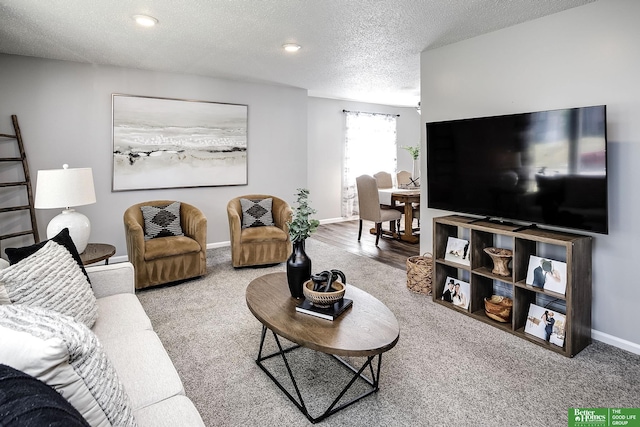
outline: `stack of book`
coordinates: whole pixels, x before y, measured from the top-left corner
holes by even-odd
[[[310,301],[306,299],[296,307],[296,311],[298,312],[315,316],[328,320],[334,320],[352,306],[353,301],[347,298],[343,298],[327,308],[315,307]]]

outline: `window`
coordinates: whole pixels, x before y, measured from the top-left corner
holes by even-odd
[[[386,171],[395,176],[397,164],[396,119],[395,115],[352,112],[345,112],[346,125],[343,166],[342,211],[342,217],[350,217],[358,214],[358,204],[356,184],[356,177],[364,174],[372,175],[380,171]]]

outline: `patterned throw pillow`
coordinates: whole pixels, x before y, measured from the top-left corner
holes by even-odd
[[[87,274],[79,254],[78,254],[77,249],[70,236],[69,230],[68,228],[64,228],[55,236],[50,239],[59,244],[64,246],[69,251],[87,279],[90,283],[89,275]],[[14,264],[41,249],[48,241],[47,240],[33,245],[17,248],[8,248],[4,250],[11,265]]]
[[[65,247],[50,239],[42,248],[18,262],[0,271],[0,301],[8,302],[3,296],[7,297],[10,303],[47,308],[72,317],[90,327],[94,324],[98,314],[96,298],[87,279],[73,257]]]
[[[273,226],[274,224],[272,212],[272,206],[273,198],[256,199],[253,200],[249,199],[241,198],[240,201],[242,209],[242,228],[265,226]]]
[[[94,333],[84,325],[65,315],[39,307],[30,307],[23,305],[0,305],[0,362],[31,375],[52,387],[66,399],[93,426],[136,426],[132,413],[130,400],[111,363]]]
[[[141,208],[144,220],[144,226],[145,240],[161,237],[180,236],[184,235],[181,225],[180,218],[180,202],[174,202],[165,206],[142,206]]]

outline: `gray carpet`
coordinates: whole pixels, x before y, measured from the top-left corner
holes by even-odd
[[[407,290],[405,272],[310,239],[306,249],[313,262],[313,272],[337,267],[345,272],[349,282],[372,294],[387,305],[397,317],[401,330],[398,345],[383,355],[380,391],[322,421],[323,426],[566,426],[569,407],[640,407],[640,357],[596,341],[572,359],[562,356],[434,303],[426,296]],[[183,380],[186,393],[194,402],[207,426],[303,426],[311,424],[255,363],[262,326],[246,307],[244,294],[246,286],[254,278],[273,271],[284,271],[284,265],[265,268],[233,270],[228,247],[208,251],[208,273],[205,278],[140,292],[139,297]],[[300,376],[300,388],[315,417],[330,403],[331,394],[349,379],[349,374],[328,356],[304,348],[290,353],[294,373]],[[281,363],[274,358],[268,366],[279,374],[285,374]],[[267,347],[275,348],[272,338]]]

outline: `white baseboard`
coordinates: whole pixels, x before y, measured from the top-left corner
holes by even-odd
[[[206,247],[208,249],[212,249],[219,248],[223,247],[230,246],[230,241],[221,241],[223,242],[208,243]]]
[[[338,218],[332,218],[320,220],[320,224],[326,224],[342,222],[347,221],[354,219],[358,219],[356,218],[358,217],[352,218],[336,217]]]
[[[128,256],[126,255],[122,255],[120,256],[114,256],[108,259],[109,264],[113,264],[125,262],[128,262]]]
[[[598,331],[592,329],[591,334],[593,339],[610,345],[630,352],[636,354],[640,355],[640,344],[634,343],[611,335]]]

